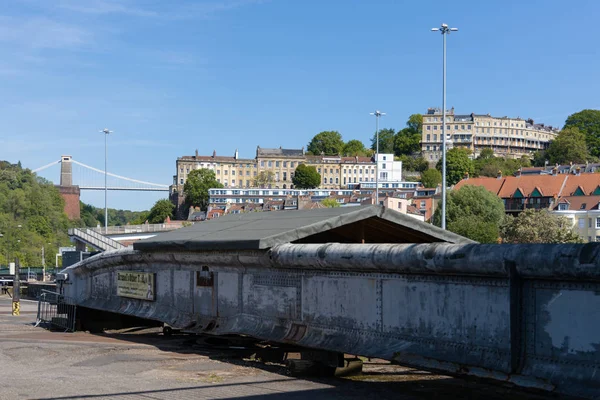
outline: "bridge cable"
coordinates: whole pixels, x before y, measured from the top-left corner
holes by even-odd
[[[107,172],[106,175],[126,180],[131,182],[149,185],[168,189],[169,185],[159,184],[133,179]],[[73,159],[72,158],[72,162],[81,166],[89,169],[103,174],[105,173],[104,171],[84,164]]]
[[[62,163],[61,162],[60,158],[59,160],[53,162],[46,165],[33,170],[31,171],[34,173],[36,173],[48,168],[58,163]]]

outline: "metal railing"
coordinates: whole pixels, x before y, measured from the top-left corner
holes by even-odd
[[[71,228],[67,231],[70,237],[74,237],[78,240],[83,242],[101,251],[119,249],[126,247],[120,243],[112,239],[94,231],[90,229],[75,228]]]
[[[76,306],[72,300],[56,292],[46,290],[42,290],[38,298],[38,305],[36,326],[43,324],[49,327],[53,327],[64,330],[66,332],[75,332],[76,310]]]
[[[179,221],[177,222],[171,222],[159,224],[148,224],[134,225],[116,226],[112,226],[108,227],[106,231],[104,227],[91,228],[88,229],[98,233],[111,235],[126,234],[142,233],[153,232],[161,232],[175,230],[185,226],[183,225],[191,223],[187,221]]]

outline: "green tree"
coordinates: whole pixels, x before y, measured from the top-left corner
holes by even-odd
[[[545,151],[541,150],[542,151],[538,151],[534,152],[532,159],[532,163],[534,167],[543,167],[546,165],[546,161],[548,161],[548,159]]]
[[[384,153],[389,154],[394,153],[394,147],[395,133],[394,129],[386,128],[388,129],[383,129],[379,130],[379,153]],[[376,150],[377,138],[376,134],[374,134],[371,140],[372,143],[371,148],[372,150]]]
[[[451,186],[457,183],[464,178],[465,174],[468,173],[472,176],[474,175],[474,166],[473,162],[470,158],[470,150],[460,147],[456,147],[447,151],[446,156],[446,174],[447,184]],[[441,172],[442,170],[442,158],[437,162],[436,168]]]
[[[492,149],[488,148],[483,148],[485,149],[481,150],[480,155],[476,158],[479,159],[488,159],[495,158],[494,152]]]
[[[295,188],[300,189],[310,189],[315,188],[319,186],[321,182],[321,177],[314,166],[308,166],[304,164],[301,164],[296,168],[294,176],[292,180]]]
[[[600,157],[600,110],[586,109],[573,114],[568,117],[563,128],[563,130],[567,128],[577,128],[585,137],[588,149],[593,157]]]
[[[421,174],[421,182],[425,188],[435,188],[436,186],[442,182],[442,176],[440,172],[436,169],[428,169]]]
[[[406,155],[412,155],[417,153],[420,151],[421,147],[420,143],[421,139],[421,133],[408,128],[404,128],[397,133],[394,139],[394,152],[397,156]]]
[[[309,143],[307,149],[308,152],[314,155],[321,155],[322,153],[325,155],[340,155],[344,147],[344,142],[340,133],[336,131],[323,131],[313,137]]]
[[[258,173],[258,175],[254,178],[253,185],[256,187],[260,187],[262,188],[267,187],[273,184],[274,182],[274,172],[269,170],[265,170]]]
[[[418,133],[422,133],[423,118],[422,114],[412,114],[409,118],[406,124],[408,129],[412,130],[414,132]]]
[[[147,218],[149,223],[155,224],[164,222],[167,218],[172,218],[175,205],[171,203],[168,199],[162,199],[157,201],[151,209]]]
[[[569,162],[578,163],[585,163],[589,158],[588,149],[586,143],[586,138],[584,134],[580,132],[578,128],[574,127],[567,127],[561,131],[558,135],[550,144],[546,152],[547,156],[551,164],[568,164]]]
[[[363,143],[358,140],[354,139],[347,142],[344,146],[341,154],[344,156],[366,156],[367,154],[366,149]]]
[[[527,209],[522,212],[516,218],[508,217],[504,220],[500,230],[502,241],[506,243],[582,243],[581,239],[572,229],[568,220],[561,216],[555,215],[546,210]]]
[[[322,199],[321,204],[325,206],[325,207],[332,208],[340,207],[340,204],[333,198],[327,198],[323,200]]]
[[[446,208],[447,228],[451,231],[482,243],[496,243],[499,237],[499,228],[505,214],[504,205],[501,199],[481,186],[467,185],[452,191],[448,194]],[[434,224],[441,226],[441,208],[437,207],[433,219]]]
[[[186,204],[189,206],[199,206],[203,210],[207,209],[209,197],[208,190],[211,188],[221,188],[224,186],[216,180],[215,172],[208,169],[197,169],[190,172],[184,187],[184,192]]]
[[[429,168],[429,164],[422,156],[406,155],[401,155],[395,158],[398,161],[402,161],[402,168],[406,171],[410,171],[423,172]]]

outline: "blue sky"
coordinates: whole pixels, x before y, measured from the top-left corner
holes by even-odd
[[[378,108],[386,113],[381,127],[402,128],[410,114],[425,112],[428,107],[441,105],[441,69],[442,37],[429,29],[445,22],[461,31],[448,37],[447,104],[461,113],[489,113],[493,115],[531,118],[552,125],[562,125],[568,115],[585,108],[600,108],[598,69],[600,54],[595,40],[600,2],[593,0],[570,2],[551,0],[460,1],[342,0],[143,0],[25,0],[4,2],[0,15],[0,117],[4,124],[0,139],[0,158],[35,169],[68,154],[82,163],[104,169],[104,136],[97,131],[108,126],[115,133],[108,138],[109,171],[132,178],[170,185],[177,157],[194,153],[232,155],[237,147],[241,157],[254,157],[256,146],[300,148],[321,130],[340,130],[345,140],[359,139],[368,144],[376,122],[368,114]],[[136,210],[149,209],[163,194],[110,192],[108,206]],[[103,208],[103,193],[87,193],[81,200]],[[57,165],[39,174],[56,182],[60,172]]]

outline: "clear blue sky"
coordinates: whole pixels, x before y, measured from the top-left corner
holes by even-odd
[[[455,106],[457,112],[528,117],[553,125],[562,125],[567,115],[585,108],[600,108],[599,53],[596,39],[600,2],[596,0],[569,2],[554,0],[455,1],[345,0],[169,0],[23,0],[4,2],[0,15],[0,117],[3,127],[0,137],[0,158],[34,169],[58,159],[63,153],[96,168],[104,168],[104,137],[98,130],[107,127],[116,132],[109,139],[109,172],[138,179],[170,185],[178,156],[193,155],[195,148],[202,154],[232,155],[237,147],[241,157],[254,157],[256,146],[300,148],[321,130],[340,130],[345,140],[359,139],[368,144],[376,123],[368,113],[377,109],[387,112],[382,127],[402,128],[410,114],[424,112],[430,106],[441,106],[441,71],[442,37],[429,29],[445,22],[461,31],[448,37],[448,106]],[[109,206],[135,210],[148,209],[165,194],[109,193]],[[81,200],[103,208],[103,193],[87,194]],[[40,174],[58,182],[58,166]]]

